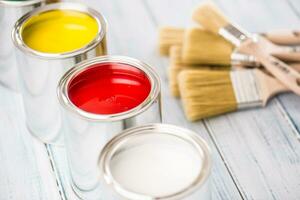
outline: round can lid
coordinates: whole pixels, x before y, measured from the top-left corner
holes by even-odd
[[[135,127],[124,131],[109,142],[104,148],[99,159],[100,178],[100,182],[106,186],[111,193],[126,199],[138,200],[143,199],[154,199],[171,200],[180,199],[193,193],[203,185],[209,176],[211,169],[211,157],[209,147],[203,139],[195,133],[189,130],[172,125],[162,124],[149,124],[143,126]]]

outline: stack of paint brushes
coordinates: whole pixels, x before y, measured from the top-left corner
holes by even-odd
[[[268,100],[273,96],[281,92],[292,91],[299,95],[300,93],[300,74],[298,74],[300,57],[300,48],[295,44],[300,44],[300,36],[293,31],[284,31],[271,33],[255,34],[251,34],[239,28],[231,23],[221,12],[217,7],[210,2],[206,2],[197,7],[193,13],[193,19],[200,27],[186,28],[164,27],[160,29],[159,36],[159,47],[160,55],[170,56],[170,65],[168,70],[171,94],[177,97],[181,97],[186,116],[189,120],[193,121],[234,111],[239,109],[250,108],[258,106],[265,106]]]

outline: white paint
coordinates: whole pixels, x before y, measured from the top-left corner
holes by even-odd
[[[202,166],[202,161],[201,154],[193,145],[182,139],[172,135],[152,133],[145,135],[139,135],[132,138],[122,145],[121,150],[112,159],[110,166],[112,175],[114,178],[122,187],[127,189],[132,192],[158,197],[176,193],[186,188],[192,184],[200,173]]]
[[[295,138],[293,129],[287,121],[285,115],[290,116],[295,125],[300,127],[299,97],[293,94],[280,95],[280,102],[272,100],[266,108],[235,113],[207,120],[210,136],[206,131],[202,121],[195,123],[190,123],[186,121],[178,100],[171,96],[168,89],[166,71],[167,62],[156,55],[157,29],[151,22],[143,3],[147,1],[110,1],[86,0],[85,2],[104,12],[110,24],[118,24],[110,29],[109,48],[113,54],[125,54],[147,59],[158,70],[162,79],[162,92],[164,121],[196,130],[211,144],[216,144],[218,149],[211,145],[213,151],[214,167],[212,175],[212,200],[220,200],[229,199],[233,200],[250,199],[300,199],[300,169],[299,165],[300,157],[300,148],[299,141]],[[39,177],[45,175],[34,166],[35,162],[31,158],[36,156],[24,150],[24,146],[19,138],[19,131],[30,141],[30,137],[25,128],[23,119],[19,119],[22,101],[15,101],[16,94],[10,91],[5,93],[3,88],[0,92],[0,106],[7,115],[14,116],[11,122],[15,125],[9,128],[9,123],[0,120],[5,125],[0,125],[0,148],[0,173],[3,173],[0,179],[3,183],[0,187],[0,200],[37,200],[41,199],[52,200],[45,192],[41,192],[41,196],[37,196],[35,191],[39,188],[41,182]],[[300,21],[290,8],[287,1],[275,1],[271,4],[266,1],[255,0],[248,3],[240,0],[220,0],[218,5],[222,5],[233,20],[252,31],[263,31],[286,28],[300,27]],[[192,10],[200,2],[189,0],[185,1],[179,0],[172,1],[172,8],[169,1],[153,0],[147,2],[150,10],[161,25],[187,26]],[[54,147],[59,171],[65,174],[64,187],[69,193],[73,192],[69,185],[68,173],[63,149],[59,151],[60,147]],[[300,1],[291,1],[295,8],[300,7]],[[30,142],[26,142],[26,149],[34,150]],[[30,156],[30,160],[22,159],[22,162],[14,162],[19,159]],[[52,187],[48,182],[44,182],[44,187]],[[131,5],[135,5],[135,12],[132,12]],[[11,137],[14,141],[13,143],[7,142]],[[253,9],[258,17],[253,17]],[[138,22],[142,22],[143,26],[137,26]],[[119,42],[130,40],[131,46],[126,42]],[[231,171],[231,177],[226,169]],[[282,111],[282,104],[286,111]],[[217,153],[221,153],[222,157]],[[74,200],[70,195],[70,199]]]

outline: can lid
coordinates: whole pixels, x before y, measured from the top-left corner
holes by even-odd
[[[94,48],[102,41],[105,40],[105,36],[107,27],[107,23],[105,18],[97,11],[81,3],[62,2],[60,3],[55,3],[40,7],[29,12],[20,18],[16,23],[12,31],[12,39],[15,46],[20,50],[26,54],[43,59],[62,59],[79,56],[84,53],[85,53]],[[95,38],[91,42],[87,44],[82,48],[67,52],[61,53],[46,53],[37,51],[27,46],[23,40],[22,36],[22,32],[23,26],[30,18],[41,13],[46,12],[52,10],[72,10],[82,12],[87,14],[93,17],[96,21],[98,25],[98,32]]]
[[[92,121],[117,121],[129,118],[138,115],[146,110],[155,102],[160,98],[160,80],[155,70],[145,63],[133,58],[128,57],[124,56],[101,56],[95,58],[83,61],[79,63],[65,73],[59,82],[58,86],[57,91],[58,98],[62,106],[69,111],[75,114],[84,119]],[[127,111],[118,113],[110,114],[98,114],[87,112],[79,108],[73,104],[69,97],[68,91],[69,83],[80,73],[92,67],[96,64],[100,64],[103,63],[118,63],[127,64],[137,68],[144,72],[147,75],[151,85],[151,88],[149,94],[143,102],[137,106]]]
[[[10,7],[17,7],[30,6],[36,4],[45,2],[45,0],[28,0],[20,1],[4,0],[0,0],[0,7],[2,6],[7,7],[5,6]]]
[[[177,126],[165,124],[150,124],[128,129],[115,137],[104,147],[98,161],[100,173],[99,181],[103,190],[107,192],[109,196],[120,196],[125,199],[139,200],[142,199],[178,200],[191,195],[199,189],[206,183],[211,171],[212,163],[210,150],[206,142],[198,135],[194,132]],[[149,162],[152,168],[144,170],[147,160],[152,160]],[[156,176],[161,174],[163,175],[161,179],[157,179],[151,176]],[[167,184],[173,184],[168,188],[159,189]],[[183,176],[178,170],[185,170]],[[175,183],[176,178],[182,180]],[[169,169],[163,168],[167,166],[172,167]],[[150,174],[143,174],[146,170]],[[144,178],[148,180],[142,184]],[[148,188],[143,188],[145,183]],[[162,166],[157,162],[163,162]],[[178,174],[172,172],[174,169]],[[162,159],[167,157],[167,161]],[[181,166],[172,166],[177,164]],[[194,159],[193,163],[190,159]],[[142,168],[142,172],[138,171]],[[168,174],[167,178],[164,174]]]

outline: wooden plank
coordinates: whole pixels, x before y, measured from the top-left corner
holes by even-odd
[[[291,7],[290,8],[297,17],[300,18],[300,2],[296,0],[286,0],[287,4]],[[296,28],[299,30],[299,27]]]
[[[253,32],[260,32],[273,30],[280,29],[299,29],[299,21],[296,15],[290,10],[290,6],[285,1],[279,0],[267,0],[263,1],[255,0],[246,2],[241,0],[236,1],[232,0],[227,1],[225,0],[214,0],[222,9],[229,17],[237,23],[241,25],[247,30]]]
[[[156,0],[152,1],[146,0],[148,1],[144,1],[144,5],[152,19],[157,26],[170,26],[187,27],[192,25],[191,15],[193,10],[194,9],[196,4],[193,0],[184,1],[184,2],[176,0],[177,1],[169,0],[160,1]]]
[[[284,95],[280,95],[279,97],[280,105],[283,111],[283,115],[284,115],[287,122],[291,124],[289,125],[293,128],[295,128],[295,135],[298,139],[299,141],[300,137],[300,108],[299,110],[300,102],[300,97],[293,94],[286,94]]]
[[[11,199],[34,200],[47,199],[51,200],[60,199],[60,196],[57,190],[55,178],[53,175],[46,151],[43,144],[39,141],[31,136],[27,130],[24,121],[24,114],[22,108],[21,96],[2,87],[0,87],[0,92],[1,96],[0,101],[0,175],[0,199],[6,200],[7,199]]]
[[[267,109],[265,108],[234,113],[224,116],[206,120],[206,123],[223,157],[232,173],[235,180],[243,195],[247,199],[298,199],[300,196],[299,182],[300,174],[299,162],[300,156],[300,147],[298,141],[294,139],[294,134],[289,125],[281,116],[281,111],[278,107],[278,102],[275,100],[270,103]]]
[[[80,198],[76,195],[72,189],[71,182],[66,154],[65,147],[57,146],[53,146],[49,145],[48,151],[49,151],[50,156],[53,160],[54,169],[59,187],[60,193],[61,191],[62,200],[80,200]]]
[[[292,111],[291,106],[296,106],[296,100],[293,105],[290,100],[286,99],[282,101],[282,105],[275,99],[269,103],[268,108],[259,109],[230,114],[225,117],[206,120],[206,123],[222,155],[227,162],[227,164],[241,192],[246,199],[299,199],[300,195],[299,162],[300,154],[299,144],[295,137],[295,129],[287,117],[287,113],[285,113],[281,107],[283,105],[288,107]],[[299,21],[296,15],[292,12],[288,12],[289,6],[285,3],[281,1],[252,1],[246,4],[241,1],[226,1],[226,5],[222,0],[222,7],[230,14],[230,18],[239,23],[244,27],[252,31],[266,31],[271,29],[294,28],[299,25]],[[299,116],[294,115],[295,120],[299,120]],[[288,95],[291,97],[295,98],[295,95]],[[255,10],[255,16],[252,15]],[[297,106],[300,105],[298,100]],[[282,97],[287,95],[281,95]]]

